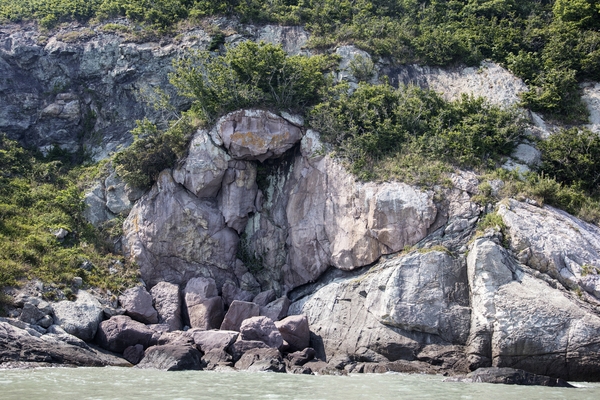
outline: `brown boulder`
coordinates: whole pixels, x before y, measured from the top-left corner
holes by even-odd
[[[276,348],[259,348],[257,349],[253,349],[247,352],[235,363],[235,367],[240,370],[246,370],[254,372],[262,372],[266,371],[279,372],[285,372],[286,368],[280,353]]]
[[[259,306],[253,303],[249,302],[234,300],[231,304],[229,309],[225,316],[220,328],[221,330],[225,330],[240,331],[240,327],[242,323],[245,319],[253,317],[258,316],[260,311]]]
[[[187,345],[164,345],[162,346],[154,346],[147,349],[144,357],[137,367],[146,369],[147,368],[157,369],[169,371],[190,370],[199,370],[203,369],[204,365],[202,361],[202,355],[195,347]]]
[[[310,331],[307,317],[304,315],[294,315],[285,318],[280,321],[276,321],[275,325],[279,331],[282,337],[288,344],[291,351],[299,351],[304,349],[309,346],[310,338]]]
[[[122,353],[127,347],[139,344],[146,348],[155,344],[157,340],[155,336],[157,334],[145,325],[126,316],[116,316],[100,323],[96,337],[98,344],[103,348],[110,351],[118,353]]]

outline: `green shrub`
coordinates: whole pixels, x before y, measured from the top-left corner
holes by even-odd
[[[542,154],[542,161],[541,170],[545,175],[553,177],[559,182],[569,185],[574,185],[590,193],[600,194],[600,135],[587,129],[572,128],[561,131],[552,135],[547,139],[539,143]]]
[[[362,179],[372,179],[380,175],[378,165],[392,158],[407,161],[409,154],[418,154],[428,160],[442,161],[462,167],[493,166],[500,156],[509,154],[523,134],[523,126],[516,113],[486,104],[484,100],[465,96],[454,102],[447,102],[434,92],[413,86],[394,88],[387,84],[375,85],[361,83],[351,95],[346,84],[342,84],[332,88],[323,102],[313,108],[310,115],[310,125],[321,133],[324,140],[334,145],[338,155],[347,161],[351,171]]]
[[[148,120],[137,121],[137,126],[132,132],[134,139],[133,144],[117,153],[114,157],[114,162],[118,173],[127,183],[135,187],[144,188],[149,188],[156,180],[161,171],[174,165],[177,160],[185,155],[189,141],[196,127],[196,123],[188,116],[184,116],[179,119],[170,123],[166,130],[162,130]]]
[[[330,66],[331,62],[327,57],[321,56],[306,57],[302,56],[287,56],[281,47],[271,44],[246,41],[234,47],[227,47],[226,55],[215,55],[205,51],[194,52],[174,63],[175,71],[170,77],[171,83],[179,89],[180,94],[193,99],[192,112],[206,122],[211,122],[220,115],[229,111],[245,107],[259,106],[296,111],[300,111],[317,100],[319,91],[327,83],[322,71]]]

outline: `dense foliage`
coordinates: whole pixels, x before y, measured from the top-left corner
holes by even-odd
[[[304,24],[312,33],[312,45],[318,47],[351,42],[377,55],[394,57],[398,63],[418,62],[430,65],[447,65],[455,63],[474,65],[487,58],[502,63],[528,83],[532,89],[523,99],[530,108],[570,122],[584,120],[586,113],[581,104],[577,82],[584,80],[600,80],[600,5],[592,0],[380,0],[243,0],[0,0],[0,20],[15,21],[37,19],[45,26],[51,27],[62,21],[97,19],[122,16],[164,31],[183,19],[196,18],[218,14],[236,14],[245,22],[272,22],[284,24]]]
[[[219,115],[240,108],[258,106],[298,112],[317,101],[319,91],[327,82],[323,72],[330,64],[329,58],[324,56],[288,56],[280,46],[262,42],[258,44],[250,41],[245,41],[234,47],[228,47],[225,55],[218,55],[205,51],[194,52],[175,63],[175,71],[170,78],[171,83],[179,89],[180,94],[192,99],[192,113],[207,122],[211,122]]]
[[[333,88],[325,100],[313,109],[311,115],[311,125],[323,134],[323,139],[335,145],[336,152],[348,162],[351,170],[363,179],[382,178],[377,171],[388,159],[409,153],[430,160],[444,161],[450,164],[464,167],[493,166],[501,155],[509,155],[523,133],[523,126],[517,114],[486,103],[482,100],[466,96],[457,101],[447,102],[434,92],[413,86],[394,88],[387,84],[377,85],[362,83],[350,95],[347,85],[339,85]]]
[[[133,144],[115,155],[114,160],[117,171],[124,180],[131,185],[140,188],[149,188],[156,180],[161,171],[174,165],[178,159],[185,155],[190,138],[195,128],[194,122],[188,116],[184,116],[168,125],[167,129],[162,130],[155,124],[147,120],[137,121],[137,126],[132,132],[134,139]]]
[[[81,170],[70,172],[69,158],[57,150],[45,157],[37,156],[19,147],[17,143],[0,134],[0,287],[14,284],[21,278],[36,278],[69,288],[74,277],[79,276],[84,279],[84,283],[115,290],[132,278],[122,267],[119,275],[109,277],[109,267],[122,262],[120,258],[111,254],[109,245],[103,236],[82,218],[84,207],[81,190],[77,186],[73,177],[80,174]],[[61,240],[55,235],[62,228],[69,233]],[[89,266],[87,271],[80,267],[85,264]]]

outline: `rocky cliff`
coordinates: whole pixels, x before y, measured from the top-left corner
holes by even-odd
[[[118,214],[126,215],[122,241],[124,254],[138,265],[145,288],[122,296],[120,309],[92,307],[98,315],[96,340],[103,348],[122,353],[135,364],[149,346],[144,363],[171,369],[232,365],[249,369],[281,369],[284,361],[277,349],[287,354],[286,369],[295,371],[316,356],[311,370],[465,372],[482,367],[510,367],[571,380],[599,380],[600,372],[600,229],[554,208],[512,199],[481,205],[476,201],[482,179],[472,172],[454,171],[447,184],[424,189],[397,182],[361,183],[350,174],[299,116],[248,108],[222,116],[213,127],[196,131],[186,158],[163,173],[147,193],[136,193],[113,174],[86,195],[89,222],[97,224]],[[211,38],[202,28],[189,29],[174,41],[135,43],[113,33],[82,34],[85,28],[76,28],[45,39],[35,29],[0,28],[0,95],[5,103],[0,109],[0,129],[25,143],[44,149],[55,144],[72,150],[88,148],[98,160],[128,141],[133,119],[162,117],[139,97],[154,86],[165,86],[172,59],[188,48],[206,48]],[[480,69],[443,70],[416,66],[392,67],[383,61],[376,68],[396,82],[413,82],[455,96],[461,93],[480,94],[499,104],[513,105],[526,86],[495,63],[483,63]],[[245,27],[243,34],[233,33],[226,40],[263,39],[283,43],[287,52],[298,53],[307,36],[301,28]],[[26,320],[25,308],[40,310],[40,306],[26,299],[17,313],[22,322],[35,325],[50,314],[49,327],[62,326],[67,333],[89,341],[96,331],[71,327],[57,305]],[[523,143],[505,167],[534,165],[539,155],[531,145]],[[337,77],[353,82],[347,61],[364,53],[347,45],[336,50],[342,60]],[[483,231],[476,228],[484,213],[496,212],[502,223]],[[552,127],[533,114],[530,129],[542,136],[552,133]],[[596,85],[586,85],[586,96],[593,100]],[[13,325],[0,321],[5,330],[15,337]],[[287,316],[305,315],[302,321],[282,319]],[[298,346],[291,332],[301,332]],[[194,328],[183,334],[183,325]]]

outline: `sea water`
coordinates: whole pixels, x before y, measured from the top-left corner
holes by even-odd
[[[358,399],[509,399],[525,400],[530,399],[600,399],[600,383],[574,383],[577,388],[557,388],[476,383],[474,384],[443,382],[444,376],[388,373],[384,374],[359,374],[347,376],[318,376],[269,373],[188,371],[180,372],[170,372],[129,368],[106,367],[102,368],[47,368],[12,370],[0,370],[0,399],[42,399],[46,400],[91,399],[272,399],[316,400],[339,399],[345,400]]]

